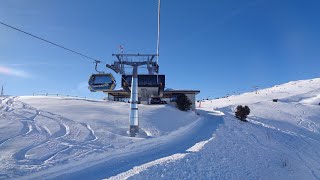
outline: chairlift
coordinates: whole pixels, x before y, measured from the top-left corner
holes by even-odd
[[[88,83],[89,85],[89,90],[92,92],[103,91],[114,90],[116,83],[115,79],[111,73],[106,73],[102,74],[92,74],[90,78]]]
[[[100,61],[96,61],[95,69],[98,73],[96,74],[92,74],[90,78],[89,79],[88,83],[89,87],[88,87],[91,92],[100,92],[114,90],[114,89],[116,86],[116,82],[114,77],[111,73],[107,73],[103,72],[97,70],[97,64],[101,62]]]

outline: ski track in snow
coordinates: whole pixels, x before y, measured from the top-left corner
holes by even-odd
[[[153,116],[152,112],[156,110],[172,114],[180,114],[183,118],[177,122],[174,126],[167,129],[159,130],[155,127],[150,126],[146,129],[141,129],[138,137],[134,138],[128,137],[126,133],[127,128],[118,127],[118,123],[116,125],[115,132],[112,127],[108,129],[109,124],[114,128],[114,123],[99,119],[91,121],[96,118],[89,117],[91,124],[84,123],[87,119],[79,116],[81,120],[68,118],[60,114],[56,114],[42,109],[42,106],[32,106],[20,100],[20,97],[0,97],[0,121],[4,122],[6,128],[17,129],[14,133],[10,131],[7,136],[0,140],[0,179],[43,179],[44,177],[58,179],[82,179],[86,177],[90,179],[100,179],[112,176],[128,170],[135,166],[160,158],[173,155],[186,150],[190,147],[198,142],[211,136],[210,131],[206,131],[200,137],[186,136],[191,142],[184,144],[185,138],[182,138],[177,132],[186,133],[188,128],[192,126],[197,126],[198,121],[194,121],[199,118],[193,113],[183,113],[172,107],[158,106],[147,106],[151,113],[146,116]],[[74,102],[78,99],[67,99],[55,99],[55,103],[60,107],[60,100],[73,101],[69,103],[76,105],[81,104],[81,112],[88,108],[81,103],[87,103],[86,101]],[[89,108],[95,107],[97,102],[104,108],[106,101],[88,101],[90,104]],[[114,113],[118,113],[113,108],[113,102],[108,102],[107,107]],[[32,97],[31,100],[35,100],[37,104],[51,99],[42,100]],[[134,160],[139,160],[132,163],[126,163],[128,156]],[[148,156],[146,159],[141,159],[141,154],[146,152]],[[114,163],[118,163],[121,168],[114,169]],[[123,103],[119,103],[115,105],[122,107],[128,105]],[[126,113],[120,112],[121,118],[125,117]],[[96,127],[98,125],[108,126],[106,128]],[[164,134],[156,134],[154,139],[154,132],[159,132]],[[111,119],[117,121],[117,115]],[[94,176],[86,172],[95,172]],[[98,113],[104,116],[109,113],[103,113]],[[59,112],[67,112],[63,108]],[[96,115],[88,112],[88,116]],[[73,116],[78,116],[73,111]],[[167,114],[161,117],[171,116]],[[176,141],[171,142],[172,139]]]
[[[303,105],[299,104],[295,104],[295,108],[296,108],[302,112],[303,113],[301,113],[297,116],[295,117],[299,120],[297,124],[297,125],[301,127],[311,131],[315,133],[319,131],[320,127],[319,124],[314,123],[314,122],[309,120],[303,117],[307,114],[304,109],[300,107],[300,108],[298,107]]]
[[[0,111],[2,116],[9,121],[19,121],[22,126],[19,133],[11,137],[0,140],[0,164],[6,164],[6,162],[16,162],[16,166],[15,169],[21,169],[28,168],[28,166],[35,166],[39,169],[44,169],[60,161],[61,158],[56,158],[59,154],[64,153],[74,147],[79,147],[83,149],[83,151],[77,154],[64,154],[63,159],[70,159],[80,157],[82,156],[104,148],[104,146],[96,143],[97,138],[90,125],[84,123],[80,123],[52,113],[36,109],[20,101],[16,100],[16,97],[5,97],[1,99],[1,104]],[[40,157],[33,156],[33,150],[38,148],[44,150],[44,154]],[[46,122],[49,121],[58,127],[54,129],[42,122]],[[13,178],[17,176],[13,175],[9,175],[4,176],[7,178]],[[19,120],[10,118],[12,117],[19,117]],[[2,179],[1,170],[0,172],[0,179]],[[87,136],[83,137],[81,136],[85,133]],[[23,175],[24,171],[21,172]]]
[[[213,116],[209,113],[205,111],[202,111],[203,117],[189,125],[181,129],[177,132],[153,139],[154,138],[132,144],[123,149],[101,159],[93,160],[95,159],[88,160],[86,164],[80,167],[76,164],[65,171],[63,175],[58,170],[41,174],[32,177],[38,178],[44,176],[46,176],[55,179],[103,179],[103,178],[115,176],[114,178],[119,177],[116,175],[120,174],[122,180],[121,172],[125,174],[125,176],[133,176],[137,171],[129,170],[137,166],[140,172],[150,167],[159,163],[171,162],[183,157],[188,154],[197,152],[209,141],[213,139],[212,134],[219,125],[219,124],[223,123],[222,118],[218,116]]]

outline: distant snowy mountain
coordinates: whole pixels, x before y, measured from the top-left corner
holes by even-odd
[[[291,82],[266,89],[230,97],[205,101],[197,105],[199,116],[192,112],[182,112],[169,105],[140,105],[140,125],[141,129],[139,137],[133,138],[127,136],[129,104],[118,102],[56,97],[33,96],[11,97],[0,97],[0,179],[127,179],[269,179],[320,179],[320,173],[320,104],[320,79],[313,79]],[[234,118],[234,110],[237,105],[248,105],[251,111],[247,122],[242,122]],[[279,99],[273,103],[272,99]]]

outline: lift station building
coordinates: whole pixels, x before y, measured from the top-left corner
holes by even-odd
[[[176,99],[179,94],[185,94],[189,99],[192,103],[192,110],[195,110],[196,95],[201,92],[198,90],[183,90],[165,89],[165,75],[161,75],[139,74],[138,77],[138,99],[141,104],[150,104],[151,98],[161,98],[162,101],[166,101],[166,103],[171,104],[175,104]],[[132,75],[122,75],[121,81],[121,85],[122,89],[117,90],[105,91],[108,95],[108,100],[117,101],[128,102],[130,99],[130,91],[131,85]]]

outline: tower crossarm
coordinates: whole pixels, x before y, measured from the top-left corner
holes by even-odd
[[[124,68],[124,64],[125,65],[133,67],[137,67],[145,65],[147,65],[147,67],[149,74],[151,74],[158,73],[159,69],[158,63],[154,61],[155,57],[159,55],[155,54],[141,54],[137,53],[139,54],[112,54],[112,56],[116,56],[116,57],[118,61],[116,61],[112,64],[111,65],[107,64],[106,67],[111,69],[115,71],[116,73],[125,74]]]

